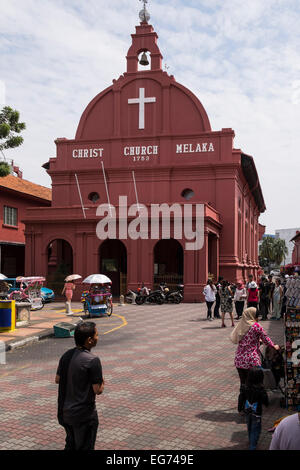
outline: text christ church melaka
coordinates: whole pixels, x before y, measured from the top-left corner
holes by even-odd
[[[59,295],[65,274],[78,273],[83,277],[100,272],[111,278],[113,294],[117,296],[140,286],[142,282],[149,287],[156,287],[160,281],[165,281],[171,287],[184,283],[184,298],[186,302],[203,301],[202,291],[209,275],[213,275],[215,280],[220,275],[230,281],[245,279],[251,272],[256,279],[258,268],[258,242],[260,234],[259,214],[265,211],[265,205],[255,165],[252,157],[233,147],[234,131],[230,128],[224,128],[220,131],[212,131],[207,114],[197,97],[162,69],[162,56],[157,43],[158,37],[146,15],[142,15],[127,55],[127,71],[93,99],[82,114],[74,140],[59,137],[56,141],[57,156],[43,165],[52,180],[52,207],[28,209],[26,215],[26,275],[46,275],[49,286],[53,286]],[[96,209],[101,204],[109,203],[116,209],[117,225],[121,225],[119,196],[126,196],[128,206],[138,203],[147,208],[154,204],[204,205],[204,243],[201,249],[187,250],[184,229],[182,239],[172,238],[174,220],[171,216],[171,238],[151,239],[150,232],[135,239],[119,236],[102,240],[97,237],[96,229],[100,219]],[[150,61],[150,69],[139,70],[139,58],[142,54],[143,63]],[[126,224],[130,224],[133,218],[129,214]],[[81,291],[78,287],[76,293],[78,299]]]

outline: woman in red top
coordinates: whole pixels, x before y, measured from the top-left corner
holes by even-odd
[[[255,281],[253,281],[249,283],[248,288],[247,307],[247,308],[252,307],[258,308],[259,300],[259,292],[258,287]]]

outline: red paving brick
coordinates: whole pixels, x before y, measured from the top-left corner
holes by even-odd
[[[111,318],[111,324],[117,320],[120,328],[109,333],[110,326],[108,319],[96,319],[100,332],[100,341],[94,352],[100,356],[106,380],[105,393],[96,399],[100,424],[97,438],[96,449],[115,450],[131,450],[138,449],[157,450],[161,449],[174,450],[215,450],[220,449],[245,450],[248,446],[246,424],[237,412],[236,407],[239,384],[238,376],[233,364],[235,347],[229,340],[231,328],[220,328],[221,321],[206,322],[205,305],[193,304],[155,306],[116,306],[114,313],[126,319],[127,325],[123,326],[120,317]],[[58,425],[56,417],[57,386],[53,383],[60,352],[47,360],[35,360],[34,366],[27,360],[15,367],[10,366],[10,354],[21,354],[22,349],[7,353],[7,365],[0,368],[0,394],[6,399],[1,401],[0,450],[21,449],[62,449],[64,444],[64,430]],[[269,392],[270,406],[264,410],[262,432],[258,449],[268,449],[272,435],[267,432],[277,418],[290,414],[279,406],[280,393]],[[262,324],[275,342],[283,344],[283,322],[266,321]],[[50,338],[39,343],[35,348],[40,348],[41,352],[47,350],[55,340]],[[57,322],[57,313],[52,309],[53,318],[49,321]],[[73,347],[73,339],[69,339],[68,347]],[[49,322],[45,309],[44,321]],[[61,320],[71,319],[62,315]]]

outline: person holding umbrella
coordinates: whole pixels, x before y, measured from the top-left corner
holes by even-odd
[[[64,287],[62,291],[62,295],[64,295],[65,293],[66,299],[66,313],[67,315],[71,315],[73,314],[71,306],[71,302],[75,288],[74,280],[82,278],[80,277],[82,276],[75,274],[66,277]]]

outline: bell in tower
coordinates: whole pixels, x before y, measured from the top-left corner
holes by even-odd
[[[145,66],[149,65],[149,63],[147,55],[145,51],[144,51],[141,58],[139,62],[141,64],[139,65]]]

